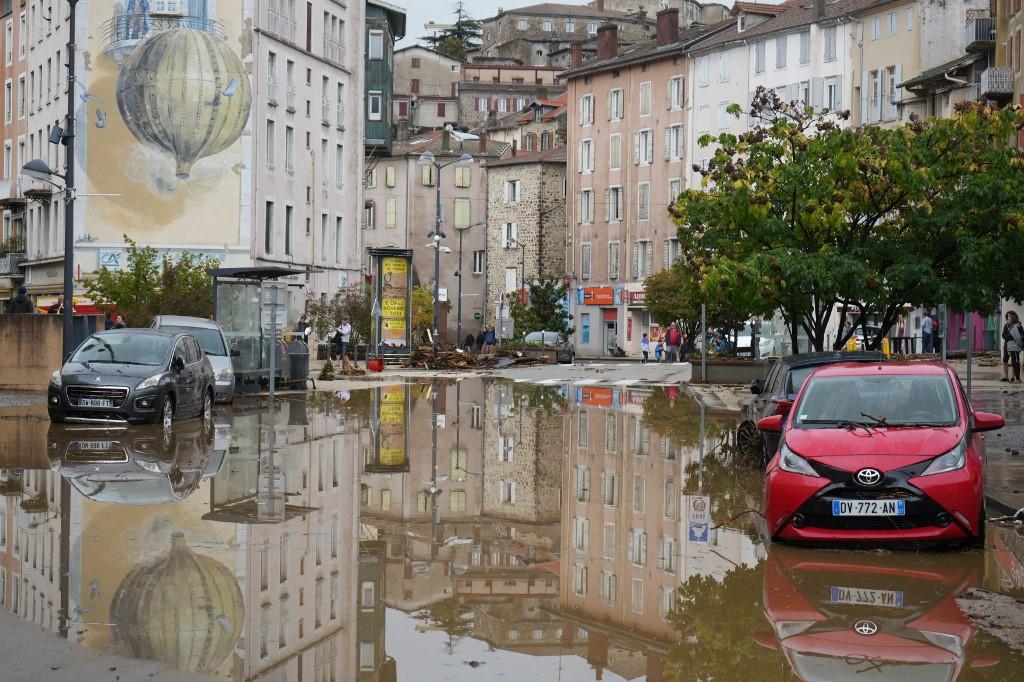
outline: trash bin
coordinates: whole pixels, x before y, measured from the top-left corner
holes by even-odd
[[[288,373],[292,382],[300,382],[304,386],[309,374],[309,351],[307,345],[301,340],[296,339],[287,344]]]

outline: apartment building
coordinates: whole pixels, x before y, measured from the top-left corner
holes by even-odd
[[[405,35],[406,18],[404,9],[379,0],[367,1],[366,14],[366,28],[364,66],[365,74],[364,81],[365,99],[364,106],[365,118],[364,122],[366,153],[371,156],[379,153],[390,154],[395,133],[394,124],[394,44]]]
[[[487,196],[486,163],[504,156],[510,145],[488,140],[485,134],[478,136],[436,129],[395,143],[392,156],[380,158],[372,169],[367,171],[363,223],[363,240],[366,249],[390,246],[413,250],[413,276],[416,283],[434,282],[434,253],[426,235],[434,229],[436,221],[436,194],[440,186],[442,228],[446,235],[440,260],[440,287],[446,290],[450,304],[447,309],[442,306],[441,335],[453,343],[459,326],[458,311],[459,272],[464,273],[461,279],[463,334],[468,329],[477,332],[485,313],[483,255],[485,247],[484,229],[472,229],[484,226]],[[434,166],[421,164],[421,156],[428,151],[442,168],[439,174]],[[462,154],[471,155],[472,163],[458,162]]]
[[[77,25],[76,159],[75,246],[76,280],[87,280],[101,267],[116,269],[126,266],[126,236],[173,258],[186,251],[213,258],[226,265],[280,265],[321,271],[289,281],[315,294],[332,292],[360,274],[359,221],[363,136],[362,90],[364,31],[363,5],[346,5],[330,0],[267,0],[258,2],[192,0],[143,5],[101,7],[78,4]],[[63,145],[48,143],[50,129],[63,123],[66,110],[64,61],[69,28],[67,4],[55,3],[49,16],[30,12],[27,24],[28,121],[23,159],[43,158],[55,171],[64,172]],[[45,182],[22,180],[27,195],[25,283],[41,303],[62,291],[64,194]],[[176,55],[179,63],[208,64],[165,79],[146,79],[146,75],[162,67]],[[155,126],[159,107],[181,107],[178,126]],[[291,302],[290,320],[301,314],[303,295],[297,293]]]
[[[1007,79],[1011,80],[1012,101],[1024,105],[1024,78],[1021,63],[1021,35],[1024,30],[1024,14],[1021,10],[1021,3],[1014,0],[997,0],[995,16],[996,24],[996,41],[995,49],[996,63],[988,77],[989,81],[1001,81],[1000,85],[1005,85]]]
[[[853,23],[852,72],[860,77],[860,97],[855,107],[851,107],[854,125],[874,124],[884,127],[902,125],[912,109],[908,106],[913,96],[901,86],[905,78],[921,71],[921,28],[920,5],[917,0],[897,1],[878,3],[852,13]]]
[[[564,72],[569,101],[567,191],[568,227],[566,273],[576,294],[569,299],[576,329],[574,343],[579,356],[612,354],[619,348],[637,355],[642,334],[651,332],[651,318],[644,304],[644,280],[658,269],[668,266],[678,255],[677,229],[667,210],[682,190],[687,173],[687,76],[690,59],[683,54],[688,45],[707,31],[703,28],[680,33],[677,9],[659,11],[656,38],[620,53],[616,24],[605,24],[599,28],[597,57]]]
[[[536,99],[532,101],[521,111],[510,114],[500,119],[496,116],[490,117],[483,127],[490,139],[517,145],[518,149],[525,152],[542,151],[565,146],[567,122],[567,102],[564,93],[552,100]]]
[[[25,259],[24,227],[25,199],[21,191],[19,171],[23,159],[15,156],[19,149],[19,140],[23,146],[27,128],[26,58],[27,16],[25,0],[5,0],[0,5],[0,24],[4,33],[0,39],[0,51],[5,56],[0,63],[0,80],[4,85],[4,115],[0,122],[4,151],[3,165],[0,169],[0,212],[3,218],[0,228],[0,305],[11,297],[23,280],[23,274],[19,265]]]
[[[394,72],[395,122],[399,129],[399,137],[405,137],[405,132],[409,130],[441,128],[445,123],[456,121],[458,117],[458,88],[462,75],[462,62],[422,45],[413,45],[396,50]]]
[[[460,125],[474,128],[484,124],[490,116],[504,117],[507,113],[520,112],[534,99],[552,99],[565,91],[565,87],[558,77],[561,68],[553,66],[526,67],[510,62],[498,63],[474,63],[463,65],[462,78],[458,86],[458,121]]]

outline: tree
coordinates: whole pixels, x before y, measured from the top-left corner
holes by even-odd
[[[567,336],[571,335],[575,329],[569,325],[573,317],[568,313],[567,302],[567,287],[563,280],[555,278],[541,278],[529,283],[527,302],[523,301],[517,293],[508,294],[509,313],[514,322],[515,334],[520,340],[526,334],[533,331],[547,331],[558,332]]]
[[[432,284],[421,284],[414,287],[412,293],[412,338],[414,343],[427,338],[427,331],[433,329],[434,317],[434,294]]]
[[[464,60],[468,51],[479,46],[482,35],[482,23],[478,20],[471,18],[466,10],[463,1],[459,0],[453,7],[456,20],[451,27],[437,32],[433,35],[421,37],[430,47],[439,52],[455,59]]]
[[[370,343],[372,339],[372,297],[366,285],[356,285],[338,291],[330,300],[322,301],[310,291],[306,303],[306,318],[317,339],[329,339],[343,319],[347,318],[352,326],[352,334],[350,342],[353,347]]]
[[[850,112],[820,112],[781,100],[775,92],[758,87],[749,112],[759,125],[740,135],[701,136],[700,145],[719,145],[703,173],[702,188],[684,191],[673,208],[685,261],[700,268],[704,293],[725,297],[759,295],[766,309],[781,311],[795,346],[798,329],[804,331],[815,350],[823,350],[833,315],[838,313],[840,330],[849,314],[855,317],[854,329],[871,316],[881,323],[879,333],[867,345],[876,349],[905,305],[933,305],[943,301],[958,310],[993,311],[1000,299],[1024,297],[1024,278],[1006,276],[1016,272],[1015,260],[1024,246],[1024,232],[1018,228],[1024,205],[1024,183],[1015,182],[1024,167],[1024,154],[1005,143],[1024,126],[1024,115],[1017,106],[997,110],[980,103],[963,103],[953,118],[923,121],[914,115],[906,125],[892,129],[839,127]],[[843,347],[853,330],[839,334],[833,347]],[[741,107],[731,104],[728,110],[738,117]]]
[[[205,270],[219,266],[218,261],[186,252],[176,262],[166,255],[161,258],[156,249],[150,246],[141,247],[125,235],[124,240],[129,245],[126,268],[119,270],[101,269],[95,279],[85,282],[87,293],[103,311],[115,311],[124,317],[128,325],[145,326],[157,315],[182,315],[209,318],[213,317],[212,279]]]

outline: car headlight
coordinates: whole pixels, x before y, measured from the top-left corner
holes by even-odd
[[[50,378],[49,383],[50,387],[59,388],[62,386],[62,377],[61,370],[56,370],[58,371],[54,371]]]
[[[216,376],[216,380],[220,382],[233,381],[233,370],[229,369],[222,369]]]
[[[787,445],[783,444],[781,447],[779,465],[782,470],[793,473],[814,477],[820,477],[820,475],[812,468],[807,460],[793,452]]]
[[[136,390],[138,391],[156,388],[164,375],[161,373],[149,377],[145,379],[136,386]]]
[[[964,467],[966,459],[967,440],[965,436],[956,447],[944,454],[934,459],[921,475],[924,476],[944,473],[957,470]]]

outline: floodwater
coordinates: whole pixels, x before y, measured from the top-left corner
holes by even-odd
[[[1024,680],[1024,565],[1024,533],[992,525],[985,552],[826,551],[767,545],[759,514],[763,478],[734,447],[734,416],[705,413],[674,386],[546,386],[485,380],[439,381],[264,401],[244,400],[218,411],[213,429],[182,421],[168,434],[157,428],[102,430],[50,424],[38,403],[0,409],[0,604],[45,637],[61,636],[84,647],[232,680],[828,680]]]

